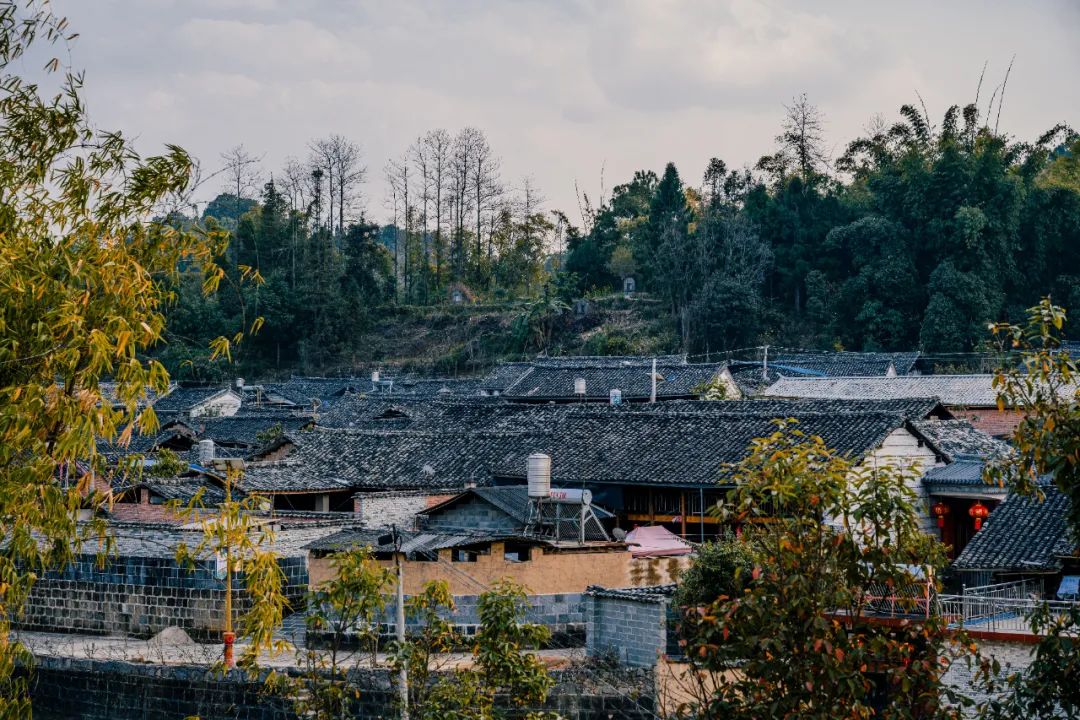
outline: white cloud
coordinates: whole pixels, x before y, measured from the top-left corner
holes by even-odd
[[[709,156],[720,156],[733,166],[752,161],[771,149],[786,101],[805,90],[826,114],[829,143],[839,151],[875,112],[890,118],[920,91],[935,118],[951,104],[970,101],[983,61],[991,60],[984,99],[999,81],[1010,56],[1017,54],[1001,125],[1026,138],[1061,120],[1080,125],[1080,97],[1065,82],[1080,70],[1079,14],[1071,0],[1017,3],[915,1],[899,7],[846,0],[813,3],[773,0],[525,0],[491,3],[475,0],[318,0],[53,0],[81,34],[73,60],[88,71],[87,99],[98,125],[137,134],[144,151],[156,151],[164,141],[184,145],[212,165],[221,151],[239,142],[265,157],[268,172],[290,155],[304,155],[308,140],[336,131],[363,144],[370,172],[368,207],[382,219],[381,167],[428,128],[474,125],[484,128],[501,155],[508,182],[533,174],[552,206],[575,212],[574,180],[595,197],[602,165],[608,190],[642,167],[660,170],[667,160],[675,160],[688,182],[696,183]]]

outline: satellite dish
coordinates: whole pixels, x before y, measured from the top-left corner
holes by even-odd
[[[618,541],[626,541],[627,533],[624,529],[620,528],[614,528],[612,532],[613,537]]]

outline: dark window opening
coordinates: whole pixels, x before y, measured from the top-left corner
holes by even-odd
[[[518,543],[506,543],[504,549],[504,561],[509,562],[529,562],[531,558],[530,554],[531,548],[529,545]]]

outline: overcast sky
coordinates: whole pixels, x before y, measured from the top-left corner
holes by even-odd
[[[900,105],[922,95],[934,120],[950,105],[972,102],[984,60],[989,62],[982,104],[1001,81],[1011,56],[1016,56],[1001,117],[1001,127],[1027,139],[1061,121],[1080,127],[1080,0],[973,2],[811,2],[628,0],[547,0],[414,2],[398,0],[52,0],[81,35],[73,48],[73,65],[86,69],[86,100],[95,124],[135,135],[144,154],[158,150],[164,142],[180,143],[213,169],[221,152],[242,141],[272,172],[289,156],[303,156],[310,139],[338,132],[361,144],[369,168],[366,209],[374,220],[386,220],[382,167],[426,129],[474,125],[484,130],[503,162],[504,179],[516,183],[529,173],[553,206],[577,216],[574,182],[595,197],[603,169],[607,190],[642,167],[661,171],[667,161],[676,161],[685,180],[697,185],[708,158],[714,155],[737,167],[771,150],[787,102],[803,91],[825,112],[830,147],[836,153],[878,112],[892,119]]]

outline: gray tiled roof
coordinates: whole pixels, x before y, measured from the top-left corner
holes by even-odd
[[[225,501],[225,494],[223,489],[217,484],[199,476],[190,478],[145,479],[142,483],[150,492],[167,501],[177,500],[183,503],[189,503],[198,491],[202,490],[201,502],[206,507],[216,507]],[[234,499],[238,499],[243,494],[238,491],[234,491]]]
[[[195,548],[203,540],[203,530],[166,524],[111,522],[107,533],[114,539],[117,556],[173,558],[180,543],[184,543],[190,548]],[[306,546],[318,539],[340,531],[340,523],[297,523],[293,526],[277,529],[269,547],[279,557],[301,557],[306,555]],[[97,543],[84,545],[83,552],[89,554],[97,551]]]
[[[651,391],[651,363],[625,361],[625,364],[596,366],[566,363],[555,366],[536,365],[502,393],[506,398],[524,400],[573,400],[578,398],[574,391],[576,379],[581,378],[586,381],[586,400],[607,400],[611,389],[620,389],[624,400],[649,399]],[[720,364],[657,364],[657,372],[663,378],[656,383],[657,398],[692,397],[698,393],[700,387],[710,382],[724,367]]]
[[[444,419],[421,430],[341,430],[318,428],[296,434],[297,446],[283,462],[248,465],[243,486],[258,492],[313,492],[347,488],[370,489],[443,488],[490,484],[493,477],[524,478],[525,459],[531,452],[548,452],[554,459],[554,480],[572,486],[581,482],[709,486],[721,479],[727,464],[741,460],[751,440],[773,432],[776,412],[725,412],[712,410],[713,403],[701,403],[703,411],[669,412],[600,406],[528,406],[504,413],[496,412],[474,426]],[[781,416],[800,419],[803,431],[821,435],[833,448],[859,457],[878,446],[887,434],[905,424],[903,412],[817,412],[785,409]]]
[[[906,398],[887,400],[851,400],[807,398],[765,398],[742,400],[708,401],[686,400],[669,401],[649,406],[638,406],[653,412],[726,413],[768,414],[778,418],[786,417],[790,414],[809,413],[899,413],[909,420],[921,420],[941,416],[951,419],[951,414],[937,398]]]
[[[673,596],[677,588],[677,584],[665,584],[665,585],[619,588],[607,588],[597,585],[588,586],[584,594],[592,597],[631,600],[643,602],[660,603]]]
[[[526,485],[511,485],[507,486],[478,487],[466,490],[463,494],[427,509],[418,514],[424,516],[437,514],[441,509],[447,507],[471,496],[476,496],[493,506],[514,520],[523,528],[529,519],[529,502],[528,489]],[[597,506],[592,506],[593,511],[599,519],[605,519],[613,517],[611,513]]]
[[[481,378],[477,389],[500,392],[504,391],[532,367],[531,363],[525,362],[511,362],[507,363],[501,363],[494,367],[485,377]]]
[[[625,484],[680,485],[695,487],[715,485],[730,475],[730,465],[743,459],[751,440],[771,434],[776,428],[773,415],[633,412],[624,413],[580,412],[564,416],[552,432],[527,438],[533,445],[520,444],[512,449],[495,468],[496,475],[509,478],[525,477],[526,457],[533,452],[545,452],[552,457],[553,482],[569,486],[611,483]],[[859,413],[845,414],[795,413],[800,430],[808,434],[820,435],[830,447],[858,459],[878,446],[887,435],[905,424],[900,413]]]
[[[835,377],[868,376],[885,376],[891,366],[899,376],[907,375],[912,371],[919,356],[919,352],[889,353],[829,352],[827,353],[781,353],[769,357],[769,364],[776,367],[780,374],[786,376],[812,376]]]
[[[992,384],[994,375],[921,375],[920,376],[872,377],[782,378],[765,390],[764,395],[772,397],[855,399],[884,400],[917,397],[938,397],[947,406],[988,407],[997,407],[997,393]]]
[[[932,468],[924,474],[922,481],[925,486],[953,486],[986,487],[989,491],[993,486],[986,484],[983,479],[985,464],[983,460],[976,458],[960,460]]]
[[[220,444],[235,445],[258,446],[264,442],[258,437],[279,426],[284,434],[294,433],[312,421],[310,417],[288,412],[252,412],[242,411],[236,415],[225,417],[206,417],[190,418],[186,417],[172,421],[168,426],[162,425],[163,431],[178,425],[190,429],[198,439],[211,439]]]
[[[181,386],[173,388],[168,394],[158,399],[152,404],[156,413],[182,413],[187,412],[203,402],[229,391],[230,387],[218,385],[212,386]]]
[[[962,456],[972,456],[991,460],[1004,458],[1012,454],[1012,448],[1008,443],[980,430],[963,420],[931,420],[919,419],[912,422],[913,427],[937,450],[941,452],[949,461],[955,460]]]
[[[441,549],[460,547],[511,539],[531,542],[535,544],[548,544],[545,540],[534,538],[526,538],[516,533],[483,532],[455,533],[399,530],[400,551],[408,555],[415,553],[431,553]],[[393,552],[395,548],[391,543],[379,543],[380,539],[385,539],[391,532],[389,528],[361,528],[343,530],[308,543],[307,548],[315,551],[334,552],[369,546],[374,553],[386,553]]]
[[[1007,572],[1052,572],[1061,568],[1059,557],[1063,549],[1071,546],[1066,518],[1070,505],[1068,498],[1051,485],[1042,487],[1046,497],[1043,501],[1027,496],[1011,495],[991,513],[982,530],[977,532],[955,561],[953,567],[959,570],[977,570]]]

